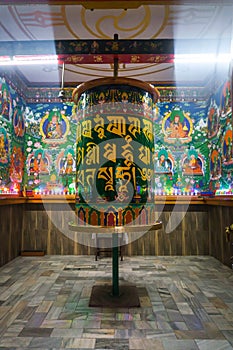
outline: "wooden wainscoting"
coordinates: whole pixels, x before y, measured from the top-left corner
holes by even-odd
[[[209,244],[210,248],[210,254],[216,258],[224,264],[230,267],[232,266],[233,260],[230,259],[233,255],[233,233],[230,237],[230,241],[228,241],[226,235],[225,231],[225,227],[231,225],[233,222],[233,206],[218,205],[220,206],[209,206],[209,220],[210,242]]]
[[[174,207],[173,205],[165,205],[159,218],[160,209],[158,208],[157,216],[163,223],[162,229],[155,231],[151,231],[144,234],[135,241],[133,237],[131,242],[124,247],[124,254],[129,256],[136,255],[209,255],[209,241],[208,218],[207,206],[200,205],[190,205],[187,210],[186,206],[179,204],[175,209],[177,215],[182,215],[183,219],[179,225],[172,228],[171,233],[166,233],[166,227]],[[72,211],[74,211],[74,204],[64,205],[61,203],[48,203],[45,208],[43,204],[39,203],[25,204],[22,234],[22,250],[42,250],[49,254],[66,254],[84,255],[95,254],[95,250],[92,247],[92,234],[84,234],[82,238],[82,244],[78,243],[79,239],[77,233],[69,231],[68,224],[72,219]]]
[[[90,247],[89,241],[93,238],[91,234],[82,237],[82,242],[86,244],[80,244],[80,238],[76,232],[71,232],[68,227],[68,223],[73,220],[74,207],[74,203],[58,203],[35,203],[25,204],[23,225],[22,232],[22,250],[42,250],[49,255],[85,255],[94,254],[94,249]]]
[[[12,205],[13,204],[0,205],[0,220],[1,224],[0,237],[0,267],[18,256],[21,248],[21,234],[23,215],[23,204],[18,204]]]

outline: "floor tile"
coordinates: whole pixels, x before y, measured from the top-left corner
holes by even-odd
[[[233,350],[233,271],[211,257],[205,256],[173,257],[169,256],[159,257],[124,257],[124,261],[119,264],[119,283],[123,285],[136,285],[140,301],[140,308],[115,308],[89,307],[89,300],[93,285],[111,285],[111,273],[112,263],[111,258],[103,258],[96,262],[93,256],[45,256],[43,257],[20,257],[0,268],[0,349],[19,350],[41,349],[46,350],[74,349],[155,350]]]

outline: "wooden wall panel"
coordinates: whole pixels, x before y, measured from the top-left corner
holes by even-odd
[[[77,233],[69,231],[68,223],[73,220],[74,205],[70,206],[66,204],[59,204],[25,204],[23,227],[22,230],[22,250],[42,250],[49,255],[83,255],[94,254],[94,249],[91,249],[88,242],[91,238],[90,235],[85,238],[87,245],[80,244],[78,243],[79,239]]]
[[[159,220],[163,222],[163,226],[160,230],[148,232],[136,241],[126,246],[125,249],[127,255],[169,255],[173,256],[178,255],[209,255],[209,240],[208,217],[208,212],[206,206],[190,206],[186,212],[185,208],[180,205],[176,210],[175,218],[179,216],[183,217],[182,221],[177,225],[168,225],[171,231],[167,234],[166,229],[171,213],[174,209],[173,206],[166,206],[160,216],[157,216]]]
[[[171,205],[167,205],[162,211],[160,207],[156,217],[163,222],[163,228],[157,231],[147,232],[138,239],[125,246],[124,250],[126,255],[188,255],[209,254],[208,212],[205,206],[196,206],[190,205],[187,212],[185,206],[180,205],[175,207],[176,213],[175,218],[179,215],[184,217],[180,224],[169,233],[164,232],[170,217],[171,213],[175,208]],[[84,235],[85,245],[79,244],[75,238],[76,233],[69,231],[68,226],[68,222],[72,221],[74,206],[68,207],[61,204],[47,204],[45,209],[43,204],[29,204],[25,206],[22,240],[22,250],[43,250],[48,254],[73,254],[80,255],[94,254],[94,249],[90,247],[92,244],[91,235]],[[74,237],[71,239],[67,238],[70,236]]]
[[[1,224],[0,237],[0,266],[5,264],[19,255],[21,244],[21,233],[23,213],[23,205],[1,205],[0,210],[0,220]]]
[[[156,256],[169,255],[173,256],[178,255],[212,255],[226,265],[231,266],[233,253],[232,245],[233,241],[233,237],[231,235],[231,243],[226,241],[225,227],[233,223],[233,207],[221,206],[190,205],[187,212],[185,207],[181,205],[175,207],[167,204],[163,210],[158,209],[157,218],[163,222],[163,226],[161,230],[148,232],[124,247],[125,255],[131,256],[138,255],[151,255]],[[64,206],[61,204],[51,203],[46,205],[46,211],[42,203],[34,204],[1,205],[0,212],[1,227],[0,236],[0,265],[4,264],[18,256],[21,250],[44,250],[46,254],[94,255],[95,250],[91,246],[93,242],[91,235],[84,235],[81,245],[78,234],[68,229],[68,222],[72,221],[73,217],[74,205]],[[170,233],[166,233],[166,229],[171,213],[175,209],[178,215],[184,215],[183,220]]]
[[[233,223],[233,207],[223,206],[209,206],[209,220],[210,240],[209,244],[210,246],[210,254],[216,258],[224,264],[230,267],[233,262],[231,258],[233,255],[233,233],[230,238],[230,242],[227,242],[225,231],[225,227]]]

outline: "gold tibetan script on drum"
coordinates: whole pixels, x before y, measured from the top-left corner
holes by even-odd
[[[126,135],[126,127],[125,118],[122,116],[108,116],[107,118],[109,121],[110,122],[107,127],[107,131],[108,131],[122,137]]]

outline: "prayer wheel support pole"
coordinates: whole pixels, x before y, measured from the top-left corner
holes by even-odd
[[[119,296],[119,263],[118,258],[119,254],[118,247],[118,233],[113,233],[112,236],[112,295],[115,296]],[[114,78],[118,77],[118,58],[116,57],[114,57]],[[117,41],[118,39],[118,34],[114,34],[114,41]]]
[[[119,263],[118,258],[119,260],[118,241],[118,233],[113,233],[112,236],[112,295],[115,296],[119,296]]]
[[[118,61],[119,61],[118,57],[114,57],[114,78],[118,77]],[[117,41],[118,39],[118,34],[114,34],[114,41]]]

